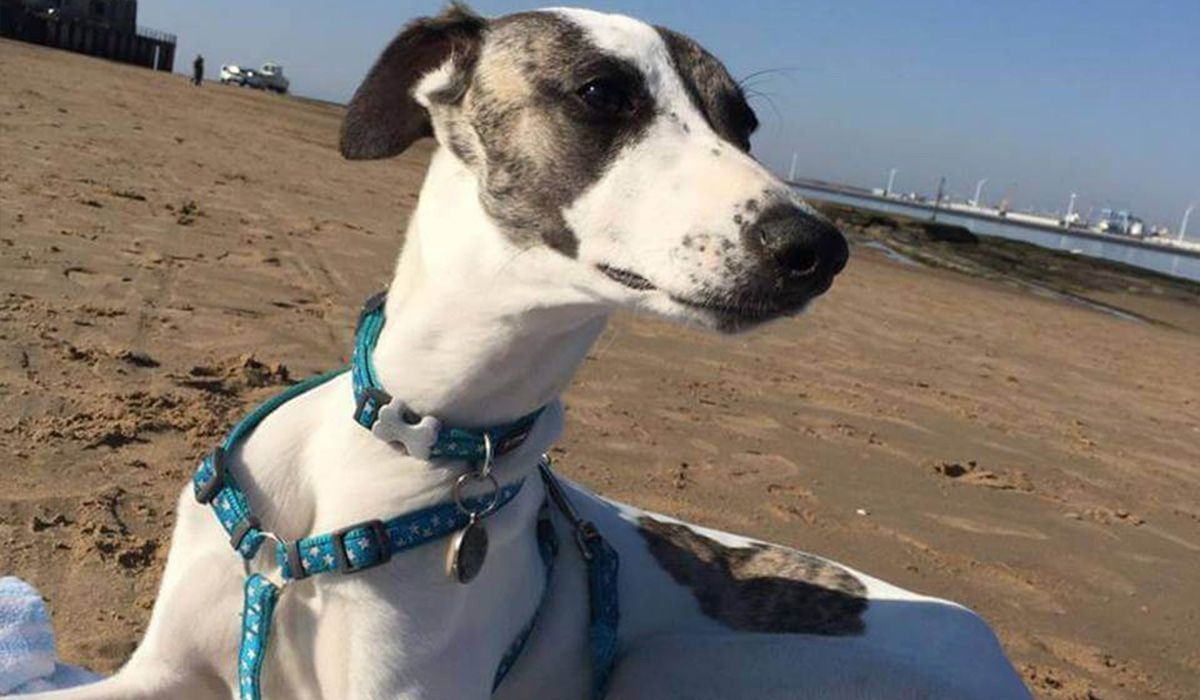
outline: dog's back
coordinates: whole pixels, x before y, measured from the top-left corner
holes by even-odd
[[[693,525],[598,497],[575,484],[567,486],[583,517],[592,519],[621,554],[622,649],[608,696],[612,700],[666,698],[726,700],[730,698],[822,699],[965,698],[1028,698],[1028,692],[1009,664],[993,632],[976,614],[954,603],[909,592],[829,560],[795,550]],[[568,680],[517,675],[504,698],[553,697],[554,684]],[[565,576],[554,594],[578,601],[583,577],[577,572]],[[571,555],[568,566],[582,569],[582,562]],[[537,655],[547,650],[530,649],[531,667]],[[564,632],[560,639],[578,638]]]

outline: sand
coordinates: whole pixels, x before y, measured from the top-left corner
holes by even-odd
[[[742,337],[717,337],[643,317],[617,316],[566,396],[570,427],[554,455],[563,472],[616,499],[826,555],[908,588],[961,601],[988,619],[1035,694],[1044,698],[1194,698],[1200,686],[1200,308],[1136,273],[1122,286],[1093,290],[1092,298],[1136,314],[1120,317],[1015,279],[955,265],[908,264],[860,243],[845,274],[809,314]],[[388,163],[344,163],[334,150],[340,107],[209,84],[195,89],[184,78],[0,40],[0,480],[0,571],[28,578],[48,596],[64,659],[110,672],[128,657],[147,621],[169,542],[175,500],[198,459],[239,415],[289,381],[346,361],[357,304],[387,282],[430,150],[427,143]],[[848,221],[857,242],[881,235]]]

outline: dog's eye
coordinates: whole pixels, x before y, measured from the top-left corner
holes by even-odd
[[[600,114],[607,116],[616,116],[627,113],[633,110],[633,100],[626,87],[616,80],[605,78],[599,78],[584,84],[577,92],[579,99],[591,109]]]

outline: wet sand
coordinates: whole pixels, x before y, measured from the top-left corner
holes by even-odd
[[[643,317],[617,316],[567,395],[569,428],[554,456],[563,472],[616,499],[826,555],[909,588],[961,601],[988,618],[1036,695],[1045,698],[1193,698],[1200,694],[1200,371],[1200,306],[1190,291],[1129,270],[1104,273],[1105,283],[1091,289],[1088,274],[1046,273],[1044,265],[1013,264],[1031,253],[925,241],[842,212],[857,245],[847,272],[809,314],[743,337],[717,337]],[[213,85],[193,89],[184,78],[0,40],[0,508],[0,571],[28,578],[49,598],[63,658],[109,672],[129,656],[147,620],[169,541],[174,500],[200,457],[245,410],[286,383],[346,361],[357,305],[388,280],[429,153],[428,143],[389,163],[344,163],[334,150],[340,107]],[[898,261],[869,242],[888,244],[920,263]],[[1124,312],[1079,303],[1063,290]]]

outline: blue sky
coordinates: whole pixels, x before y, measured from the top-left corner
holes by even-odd
[[[947,1],[759,0],[712,2],[654,0],[589,2],[589,7],[626,13],[691,34],[724,60],[736,78],[770,69],[750,84],[765,96],[751,100],[764,125],[753,143],[756,156],[778,172],[786,173],[794,151],[798,153],[798,174],[866,186],[882,186],[890,167],[899,167],[896,189],[932,192],[940,175],[947,175],[950,192],[970,196],[977,179],[986,177],[984,200],[1010,199],[1018,208],[1065,209],[1070,192],[1079,192],[1082,211],[1103,206],[1130,207],[1150,220],[1176,228],[1186,204],[1200,199],[1200,1],[1030,0]],[[426,1],[205,0],[141,0],[139,22],[180,35],[179,71],[187,70],[196,52],[205,54],[211,75],[223,63],[283,62],[297,93],[341,101],[347,99],[382,47],[408,18],[437,12],[442,2]],[[471,5],[486,15],[540,6],[508,0],[477,0]]]

